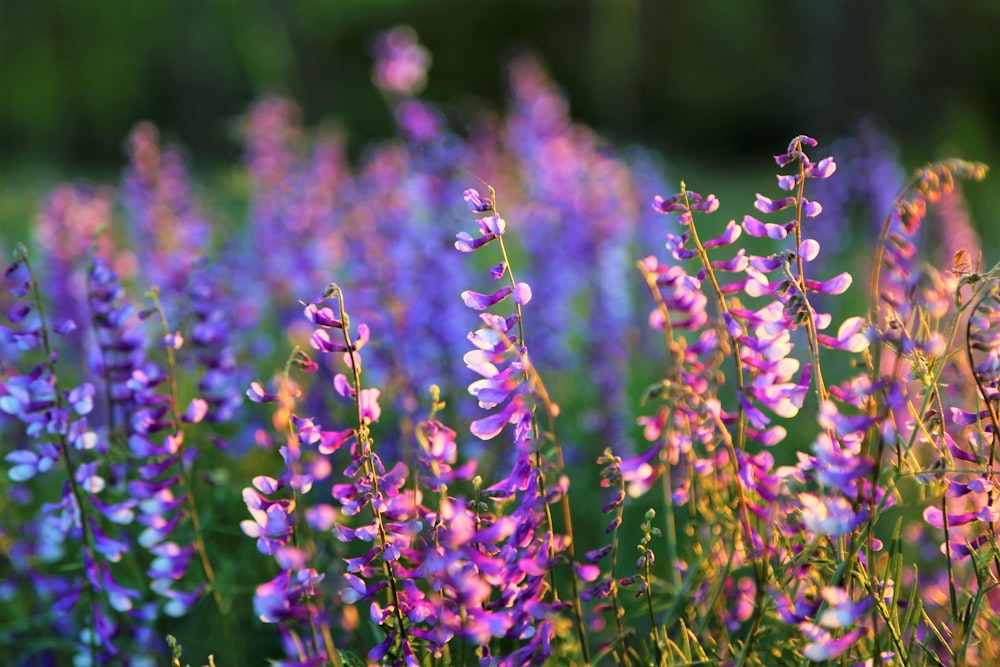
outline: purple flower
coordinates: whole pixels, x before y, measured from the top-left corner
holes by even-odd
[[[471,188],[464,191],[463,196],[471,211],[478,212],[487,212],[493,210],[493,202],[490,198],[482,197],[476,189]]]
[[[856,628],[836,638],[832,634],[820,627],[810,622],[799,623],[799,628],[810,641],[803,652],[805,658],[817,662],[831,660],[842,654],[866,634],[866,629],[862,627]]]
[[[822,497],[809,493],[800,493],[797,498],[801,508],[801,516],[805,528],[811,532],[822,535],[839,536],[848,534],[864,521],[867,515],[865,510],[856,512],[847,498],[840,496]]]
[[[750,215],[745,215],[743,221],[743,227],[751,236],[760,237],[765,237],[777,240],[785,239],[794,223],[780,224],[768,223],[764,223]]]
[[[818,618],[819,625],[829,629],[849,627],[857,623],[861,618],[874,605],[874,600],[867,596],[857,603],[853,602],[848,591],[842,588],[826,586],[822,589],[821,594],[827,605]]]
[[[476,310],[484,310],[498,303],[511,294],[515,290],[510,286],[506,286],[490,294],[483,294],[469,290],[464,291],[461,295],[463,301],[468,308]],[[530,296],[530,289],[528,293]]]
[[[797,201],[796,197],[788,197],[774,201],[758,193],[756,195],[756,201],[754,205],[757,209],[763,213],[774,213],[785,209],[795,205]]]
[[[424,87],[431,58],[429,52],[419,44],[415,31],[408,26],[399,26],[379,36],[376,45],[376,60],[372,76],[374,84],[385,92],[407,96],[417,94]]]

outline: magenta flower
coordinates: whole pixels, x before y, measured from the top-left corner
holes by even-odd
[[[770,223],[765,223],[750,215],[745,215],[743,221],[743,227],[751,236],[758,237],[765,237],[777,240],[785,239],[795,223],[780,224]]]
[[[866,510],[855,511],[850,500],[842,496],[822,497],[809,493],[801,493],[796,497],[801,507],[801,516],[805,528],[811,532],[822,535],[839,536],[848,534],[864,521],[867,515]]]
[[[805,658],[817,662],[831,660],[839,656],[847,650],[866,634],[866,629],[862,627],[855,628],[841,636],[836,638],[830,633],[817,625],[807,622],[799,623],[799,628],[810,641],[803,652]]]
[[[426,83],[427,72],[431,61],[430,53],[419,44],[415,30],[407,26],[399,26],[379,36],[376,46],[376,60],[372,75],[373,83],[383,91],[399,95],[410,96],[420,92]]]
[[[477,212],[487,212],[493,210],[493,201],[489,198],[481,196],[476,189],[471,188],[464,191],[463,197],[472,211]]]
[[[498,303],[511,294],[515,290],[510,286],[506,286],[490,294],[483,294],[469,290],[462,292],[461,297],[466,306],[475,310],[484,310]]]
[[[861,618],[874,605],[874,600],[868,596],[857,602],[853,602],[847,590],[837,587],[825,586],[820,592],[827,605],[818,618],[818,624],[826,628],[832,629],[849,627],[859,622]]]
[[[774,213],[785,209],[795,205],[797,201],[797,197],[788,197],[778,200],[773,200],[758,193],[757,192],[754,206],[762,213]]]

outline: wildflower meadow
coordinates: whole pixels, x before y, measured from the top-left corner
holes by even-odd
[[[294,101],[275,95],[258,100],[239,121],[244,161],[226,196],[199,185],[185,151],[142,122],[126,139],[127,164],[117,185],[57,185],[42,203],[28,239],[8,239],[0,305],[0,663],[19,667],[205,665],[222,667],[620,665],[625,666],[1000,665],[1000,510],[995,465],[1000,418],[1000,271],[982,251],[961,192],[987,176],[987,166],[954,158],[904,170],[891,141],[870,123],[850,137],[795,136],[766,156],[777,178],[733,220],[722,218],[712,182],[685,182],[682,168],[643,148],[617,146],[572,119],[566,99],[540,64],[526,57],[511,63],[508,108],[465,117],[421,98],[431,55],[405,26],[379,36],[372,78],[397,124],[395,134],[349,160],[342,133],[305,127]]]

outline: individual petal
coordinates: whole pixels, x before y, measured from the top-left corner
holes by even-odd
[[[810,164],[806,170],[808,175],[813,178],[826,178],[832,175],[836,171],[837,166],[832,157],[827,157],[814,164]]]
[[[179,331],[168,334],[164,337],[164,343],[167,347],[176,350],[183,348],[184,340],[182,335]]]
[[[496,215],[492,215],[481,219],[477,221],[485,233],[491,234],[497,236],[501,236],[505,231],[506,224],[504,219]]]
[[[368,424],[379,421],[381,410],[378,400],[380,393],[380,389],[376,388],[367,388],[361,390],[360,399],[361,413],[364,423]]]
[[[98,461],[81,464],[75,472],[75,478],[81,488],[89,493],[94,494],[100,493],[106,486],[105,480],[97,474]]]
[[[497,412],[481,419],[472,422],[470,430],[473,434],[482,440],[489,440],[497,436],[503,429],[506,424],[511,422],[516,418],[519,401],[516,397]]]
[[[456,236],[455,248],[462,252],[472,252],[495,240],[497,236],[490,234],[473,239],[467,232],[459,232]]]
[[[89,414],[93,408],[93,397],[95,392],[94,385],[87,383],[70,391],[67,396],[67,401],[80,417]]]
[[[465,305],[471,309],[478,310],[484,310],[499,302],[512,293],[513,289],[511,286],[506,286],[491,294],[484,294],[468,290],[462,292],[461,297]]]
[[[342,578],[346,586],[340,589],[339,593],[342,601],[347,604],[352,604],[368,596],[368,590],[367,586],[362,579],[355,575],[348,572],[343,574]]]
[[[263,403],[277,401],[278,395],[265,392],[260,384],[254,381],[246,393],[250,400],[256,403]]]
[[[820,593],[827,604],[827,608],[823,611],[818,620],[819,624],[827,628],[844,628],[855,624],[858,620],[872,605],[874,601],[871,597],[864,598],[855,604],[846,590],[838,587],[825,586]]]
[[[980,412],[970,412],[958,407],[953,406],[949,408],[952,423],[962,426],[966,426],[974,424],[981,419],[989,419],[989,414],[987,409]]]
[[[745,281],[742,281],[742,288],[749,296],[758,297],[773,293],[776,286],[781,285],[781,282],[775,283],[775,286],[771,285],[767,277],[750,266],[746,270],[747,277]]]
[[[787,235],[788,231],[785,225],[770,223],[765,223],[749,215],[744,216],[743,225],[744,229],[752,236],[761,238],[765,237],[777,240],[784,239]]]
[[[779,424],[770,428],[760,431],[754,431],[751,435],[756,441],[765,446],[773,446],[784,440],[787,434],[787,430]]]
[[[804,216],[811,218],[818,216],[823,210],[822,206],[819,202],[806,199],[803,199],[802,206],[802,211]]]
[[[24,409],[29,401],[25,400],[22,401],[13,395],[6,395],[1,397],[0,398],[0,410],[11,415],[19,415]]]
[[[798,252],[799,256],[806,262],[810,262],[818,256],[820,249],[820,244],[814,239],[807,238],[803,240],[799,247]]]
[[[662,214],[667,214],[678,211],[684,210],[685,206],[682,195],[678,194],[666,199],[661,196],[657,195],[653,198],[652,206],[655,211]]]
[[[253,477],[252,482],[253,486],[258,489],[261,493],[268,494],[273,494],[283,486],[279,481],[269,476],[262,475]]]
[[[796,197],[788,197],[777,200],[773,200],[757,192],[754,207],[763,213],[774,213],[786,209],[796,204]]]
[[[707,249],[710,248],[725,246],[733,243],[741,236],[743,229],[735,223],[735,220],[731,220],[722,234],[718,237],[708,240],[703,243],[703,247]]]
[[[817,292],[831,295],[835,295],[843,293],[850,287],[853,282],[853,278],[850,273],[844,272],[826,281],[820,282],[812,280],[805,280],[807,288]]]
[[[714,212],[719,208],[720,202],[714,194],[709,194],[701,201],[692,204],[691,209],[706,213],[710,213]]]
[[[181,420],[188,423],[200,423],[208,413],[208,403],[204,400],[200,398],[193,398],[185,413],[181,416]]]
[[[800,630],[812,641],[803,651],[803,657],[816,662],[831,660],[842,654],[851,646],[865,633],[865,629],[861,627],[856,628],[836,639],[829,632],[816,625],[808,622],[804,622],[799,625]]]
[[[822,498],[813,494],[801,493],[798,497],[801,508],[801,516],[806,529],[813,533],[837,537],[848,534],[863,520],[865,512],[856,513],[848,499],[841,496]]]
[[[807,135],[798,135],[789,142],[788,151],[790,152],[797,149],[802,143],[810,147],[814,147],[818,145],[817,140]]]
[[[493,209],[493,201],[487,197],[483,197],[474,187],[464,190],[463,197],[472,211],[477,212],[485,212]]]
[[[737,273],[745,271],[749,266],[749,260],[746,256],[745,250],[741,247],[734,257],[727,261],[715,261],[711,262],[712,267],[718,270]],[[742,228],[736,226],[736,229],[741,230]]]
[[[356,351],[361,349],[370,341],[370,327],[364,323],[360,323],[357,328],[357,336],[353,342],[354,350]]]
[[[859,352],[869,347],[869,339],[862,329],[866,321],[860,317],[852,317],[845,320],[840,326],[836,337],[821,334],[817,334],[818,341],[826,347],[852,352]]]
[[[513,293],[513,299],[515,303],[522,305],[529,303],[532,297],[532,292],[528,283],[520,282],[515,285]]]
[[[11,323],[17,324],[23,321],[31,311],[31,305],[27,304],[23,304],[13,308],[13,309],[8,312],[8,317]]]
[[[779,188],[786,191],[790,191],[794,189],[798,183],[799,177],[798,175],[779,175],[777,177]]]
[[[39,464],[46,459],[40,459],[34,452],[27,450],[15,450],[7,455],[5,459],[15,464],[8,472],[8,477],[14,482],[20,482],[29,480],[42,471]]]
[[[935,505],[930,505],[923,511],[923,519],[931,526],[937,528],[944,528],[944,514],[941,509],[941,508]]]
[[[317,308],[317,303],[310,303],[305,307],[304,312],[305,316],[312,322],[322,327],[335,328],[343,328],[343,323],[335,317],[333,310],[327,307]]]
[[[354,386],[350,383],[345,374],[337,374],[334,379],[334,387],[338,394],[346,398],[353,398],[355,394]]]
[[[347,442],[354,434],[354,429],[347,429],[340,431],[321,431],[317,450],[320,454],[327,455],[331,454],[337,450]]]
[[[313,348],[325,353],[346,351],[347,348],[345,343],[338,341],[332,339],[327,329],[322,328],[314,330],[310,338],[310,343]]]
[[[485,378],[472,382],[468,388],[469,393],[477,397],[480,407],[488,410],[494,408],[505,400],[516,386],[514,382],[508,381],[514,368],[508,367],[503,372],[492,378]]]
[[[496,365],[497,357],[485,350],[477,349],[469,352],[464,355],[463,360],[469,368],[482,376],[486,378],[493,378],[497,376],[500,371]]]
[[[802,157],[801,151],[792,150],[790,149],[787,153],[774,156],[775,162],[779,167],[783,167]]]

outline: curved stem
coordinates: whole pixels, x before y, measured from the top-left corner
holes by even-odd
[[[508,349],[518,355],[521,362],[524,381],[533,383],[533,389],[545,405],[551,428],[550,434],[553,440],[559,472],[566,470],[561,446],[555,431],[554,422],[558,409],[549,397],[540,377],[528,360],[524,336],[523,313],[521,304],[515,301],[515,308],[518,330],[518,339],[516,347],[505,332],[497,331]],[[585,629],[576,573],[571,568],[570,579],[576,628],[585,665],[591,664],[590,652]],[[568,541],[568,550],[571,561],[575,563],[575,554],[572,519],[568,493],[564,493],[561,499],[563,515]],[[517,283],[502,234],[498,234],[497,238],[507,277],[513,290],[517,291]],[[534,463],[539,472],[537,493],[544,499],[547,495],[541,451],[534,452]],[[549,534],[554,538],[555,530],[550,503],[545,499],[545,511]],[[495,189],[487,184],[489,188],[493,214],[500,218]],[[558,591],[555,580],[555,571],[550,569],[549,576],[553,596],[558,600]],[[540,438],[540,432],[532,407],[532,431],[535,442]],[[549,556],[554,559],[554,539],[549,539]]]
[[[341,667],[341,662],[330,632],[329,624],[324,623],[317,628],[315,617],[324,613],[322,605],[309,607],[308,624],[314,647],[318,648],[322,644],[327,656],[327,663],[332,667]],[[290,376],[291,368],[302,348],[296,345],[286,362],[282,377],[283,381],[279,391],[279,404],[286,415],[286,423],[288,430],[288,440],[289,444],[297,442],[298,436],[292,419],[293,405],[292,387]],[[292,532],[293,545],[298,549],[302,549],[302,540],[299,535],[305,533],[305,551],[310,554],[315,554],[315,544],[308,530],[308,522],[301,522],[301,514],[296,510],[295,526]],[[289,484],[292,507],[298,509],[299,505],[298,491],[295,484]],[[298,475],[297,463],[293,462],[293,474]],[[304,660],[310,657],[302,653],[300,657]]]
[[[804,274],[804,261],[801,254],[802,238],[802,218],[804,202],[804,192],[806,169],[804,161],[799,159],[799,167],[798,190],[796,200],[796,216],[794,226],[796,244],[795,255],[798,273],[796,283],[806,309],[806,326],[810,357],[813,364],[813,372],[816,378],[818,399],[820,403],[824,402],[828,397],[822,374],[822,370],[819,357],[819,346],[815,318],[816,313],[809,300]],[[801,151],[801,142],[795,149]]]
[[[352,373],[357,422],[356,437],[364,462],[364,468],[372,487],[373,498],[379,498],[381,494],[378,476],[372,459],[373,455],[372,441],[367,421],[364,416],[362,402],[361,374],[360,365],[357,361],[357,348],[351,339],[349,331],[349,319],[346,309],[343,292],[337,285],[331,285],[327,291],[328,296],[336,297],[338,301],[344,339],[347,350],[348,364]],[[397,578],[391,561],[385,558],[384,552],[388,545],[388,534],[381,511],[373,500],[371,505],[383,554],[382,561],[388,584],[390,595],[390,601],[393,606],[401,642],[409,643],[402,610]]]
[[[616,631],[618,639],[621,664],[627,666],[631,664],[628,651],[628,644],[622,621],[623,610],[619,598],[618,581],[616,576],[620,538],[620,534],[624,511],[624,501],[618,504],[616,515],[616,525],[612,545],[610,572],[611,580],[611,595],[614,608]],[[625,482],[620,470],[620,458],[615,456],[619,486],[619,491],[624,499],[625,493]],[[611,451],[607,450],[607,455],[611,457]]]
[[[728,429],[717,414],[710,411],[727,448],[733,466],[739,509],[745,537],[747,554],[753,563],[756,594],[751,628],[736,667],[741,667],[745,664],[758,637],[758,632],[763,612],[764,592],[767,579],[766,562],[762,556],[758,556],[748,504],[740,477],[740,467],[737,450],[743,451],[745,447],[747,417],[741,401],[739,405],[737,420],[737,437],[735,443],[729,433]],[[688,225],[697,253],[715,291],[720,307],[725,315],[730,315],[729,306],[709,259],[707,252],[698,235],[685,185],[681,183],[685,204],[685,215],[689,216]],[[730,343],[736,371],[738,391],[742,391],[744,387],[744,377],[738,341],[732,336],[727,325],[726,330]]]
[[[194,546],[217,608],[223,619],[223,625],[227,643],[235,656],[229,619],[215,573],[208,554],[204,533],[194,496],[192,466],[185,459],[180,450],[177,454],[177,461],[185,491],[185,502],[194,532]],[[168,382],[171,417],[173,429],[177,432],[183,433],[183,422],[180,415],[177,380],[176,358],[173,345],[166,345],[168,369]],[[159,289],[154,286],[146,293],[153,303],[162,327],[164,341],[171,335],[166,316],[159,297]]]
[[[712,266],[706,250],[701,242],[695,225],[685,185],[682,181],[681,186],[685,204],[684,215],[688,216],[688,227],[691,233],[691,238],[695,245],[697,253],[716,294],[720,308],[724,314],[731,317],[729,305]],[[737,382],[737,390],[742,392],[745,386],[743,367],[741,359],[739,343],[730,332],[727,325],[726,330],[734,362]],[[740,400],[738,409],[736,446],[742,450],[745,446],[747,419],[743,405]]]
[[[96,568],[95,542],[84,500],[84,494],[75,476],[76,469],[73,463],[70,444],[66,436],[65,430],[59,429],[58,437],[60,456],[64,463],[72,497],[79,511],[86,557]],[[52,376],[56,408],[61,410],[64,406],[63,393],[59,384],[53,361],[53,349],[51,345],[45,309],[35,273],[30,263],[27,251],[23,246],[18,246],[16,255],[24,264],[30,276],[32,297],[39,316],[39,324],[45,357],[44,364]],[[91,664],[96,664],[98,643],[97,631],[91,630],[89,644]],[[89,575],[83,578],[90,584],[87,589],[92,610],[97,601],[98,593]]]

